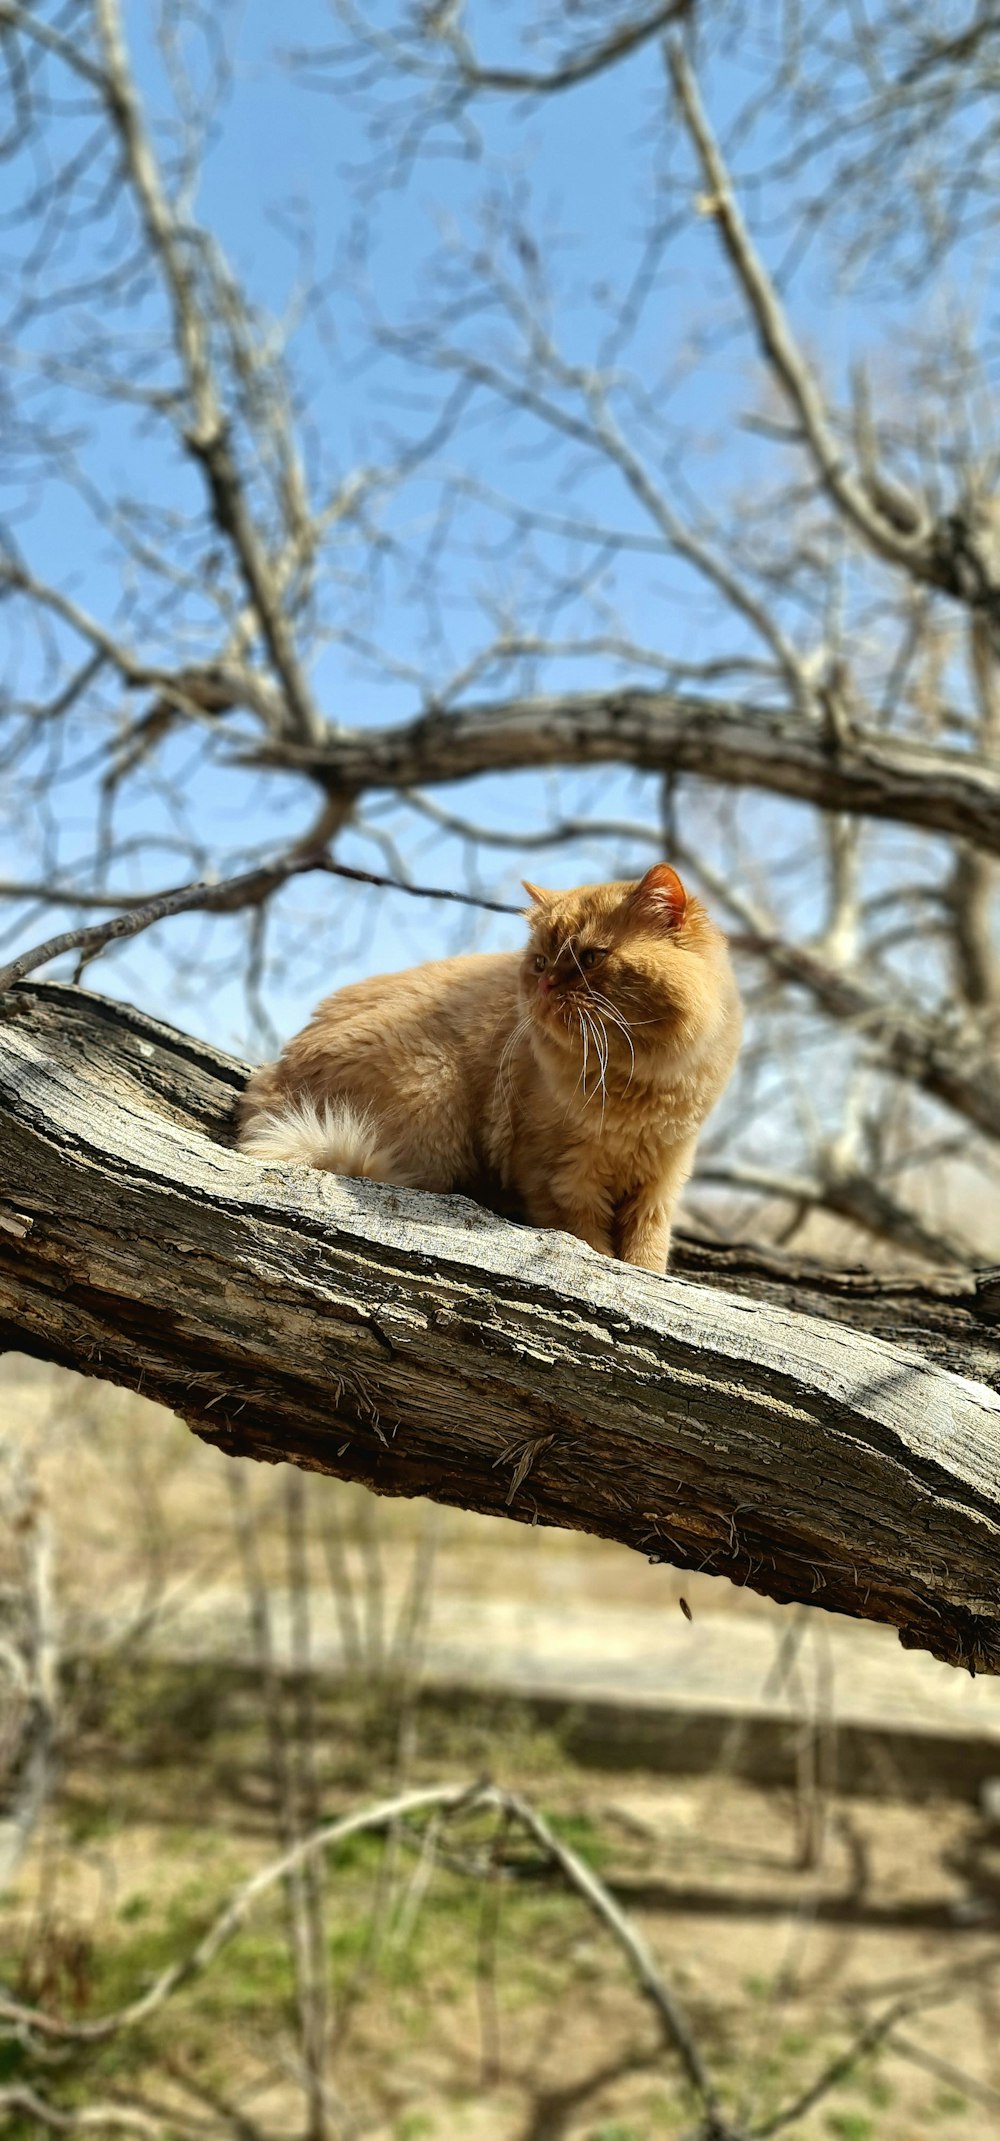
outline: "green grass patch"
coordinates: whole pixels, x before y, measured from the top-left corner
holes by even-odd
[[[872,2119],[865,2113],[854,2110],[838,2110],[827,2113],[825,2121],[827,2130],[835,2141],[874,2141],[875,2129]]]

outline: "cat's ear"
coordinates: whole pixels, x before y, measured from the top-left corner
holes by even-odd
[[[683,921],[687,907],[687,893],[676,871],[665,862],[653,866],[638,883],[631,894],[629,903],[638,908],[645,917],[658,920],[667,929],[677,929]]]
[[[522,880],[523,888],[527,893],[533,906],[538,907],[546,907],[555,896],[553,892],[539,887],[526,880]]]

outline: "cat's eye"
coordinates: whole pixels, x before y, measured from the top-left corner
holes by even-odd
[[[588,948],[582,951],[579,956],[579,964],[584,969],[591,969],[606,956],[607,946],[598,948]]]
[[[534,965],[535,971],[540,973],[546,969],[548,962],[544,955],[539,954],[534,957]]]

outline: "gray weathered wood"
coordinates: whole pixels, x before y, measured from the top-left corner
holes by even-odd
[[[469,1204],[252,1162],[232,1149],[233,1109],[246,1069],[198,1042],[86,991],[22,986],[0,1003],[0,1342],[147,1391],[228,1452],[317,1467],[392,1492],[598,1533],[680,1566],[718,1572],[783,1600],[802,1600],[896,1624],[904,1641],[975,1668],[1000,1671],[1000,1396],[987,1379],[999,1366],[993,1276],[926,1290],[812,1276],[785,1281],[775,1262],[732,1251],[711,1285],[632,1271],[561,1235],[511,1226]],[[880,1316],[903,1340],[876,1335]],[[966,1329],[972,1374],[961,1374]]]

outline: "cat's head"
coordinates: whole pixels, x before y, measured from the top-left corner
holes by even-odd
[[[683,1058],[723,1039],[738,1018],[736,993],[723,935],[669,864],[653,866],[642,879],[552,892],[528,884],[530,933],[521,968],[521,993],[537,1044],[559,1051],[575,1063],[607,1064],[629,1076],[640,1070],[646,1078],[676,1070]]]

